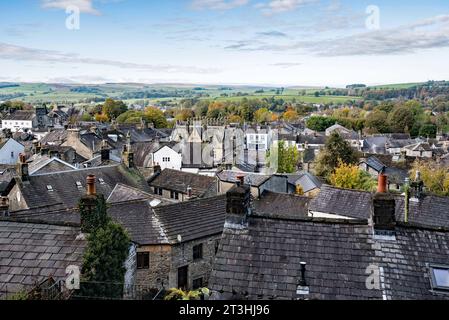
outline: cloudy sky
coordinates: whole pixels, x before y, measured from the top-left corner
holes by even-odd
[[[352,83],[380,84],[449,79],[449,0],[369,0],[163,0],[16,0],[12,1],[0,1],[0,81],[82,82],[86,83],[119,82],[226,84],[293,85],[317,85],[342,86]],[[74,10],[80,12],[78,29]]]

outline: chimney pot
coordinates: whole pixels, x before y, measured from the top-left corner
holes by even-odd
[[[377,192],[380,193],[386,193],[387,191],[387,182],[388,180],[386,175],[382,173],[378,175],[378,187]]]
[[[88,196],[92,196],[96,195],[96,184],[95,186],[96,179],[95,175],[89,175],[87,178],[87,194]]]

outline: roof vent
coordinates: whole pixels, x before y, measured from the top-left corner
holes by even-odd
[[[51,185],[47,185],[47,187],[46,185],[47,191],[52,192],[54,191],[52,186]]]

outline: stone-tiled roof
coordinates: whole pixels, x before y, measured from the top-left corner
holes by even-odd
[[[193,200],[171,205],[157,207],[153,209],[154,213],[158,220],[162,225],[168,240],[172,243],[178,243],[178,235],[182,236],[180,241],[184,242],[212,235],[221,233],[223,229],[226,215],[226,195]]]
[[[328,185],[323,185],[320,192],[310,203],[309,210],[324,213],[344,216],[359,219],[368,219],[372,211],[372,193],[361,191],[336,188]],[[430,195],[426,195],[420,200],[411,199],[409,203],[409,207],[408,222],[434,228],[444,227],[449,228],[449,197],[441,197]],[[396,205],[396,220],[404,223],[405,209],[404,205],[405,201],[404,195],[395,195]]]
[[[244,176],[244,183],[253,186],[258,187],[267,181],[270,177],[269,175],[265,175],[261,174],[244,172],[227,170],[220,171],[222,172],[217,173],[217,176],[221,181],[233,183],[237,182],[239,176]]]
[[[200,197],[207,193],[210,194],[217,193],[212,191],[217,189],[216,178],[182,171],[168,169],[168,168],[150,178],[149,182],[150,186],[155,187],[171,190],[185,194],[187,194],[187,189],[188,187],[192,188],[192,197]]]
[[[370,212],[372,197],[372,193],[362,191],[336,188],[328,185],[322,185],[319,194],[310,202],[309,209],[312,211],[340,215],[345,215],[354,218],[366,219]]]
[[[18,292],[27,287],[32,286],[46,279],[51,276],[57,280],[64,279],[66,275],[65,271],[67,266],[72,265],[77,265],[81,268],[82,260],[82,256],[86,243],[84,240],[77,240],[77,237],[80,233],[79,228],[75,227],[33,223],[29,223],[0,220],[0,296]]]
[[[95,175],[97,179],[97,192],[102,194],[107,198],[115,187],[117,183],[133,186],[143,190],[149,191],[148,185],[141,175],[135,170],[128,169],[121,165],[114,165],[101,167],[59,172],[49,173],[34,175],[29,177],[29,183],[22,183],[20,179],[16,177],[15,182],[18,183],[24,200],[30,208],[59,205],[63,208],[72,208],[77,206],[79,200],[86,192],[85,186],[87,176],[91,174]],[[52,191],[48,190],[48,186],[52,186]],[[81,183],[80,188],[77,184],[77,181]]]
[[[148,193],[141,190],[137,188],[132,187],[119,183],[118,183],[113,190],[107,199],[107,203],[116,203],[128,201],[143,200],[150,200],[150,202],[154,200],[153,205],[157,203],[159,205],[175,203],[175,201],[168,199],[164,198],[161,196],[152,193]]]
[[[26,121],[30,121],[36,116],[34,111],[23,110],[19,110],[12,113],[3,119],[4,120]]]
[[[396,240],[379,240],[374,237],[372,228],[364,221],[339,221],[323,219],[286,219],[251,216],[246,228],[225,227],[209,284],[209,288],[220,293],[222,298],[275,299],[448,299],[448,295],[432,293],[426,263],[449,265],[449,234],[445,232],[402,227],[396,227]],[[381,266],[378,288],[368,289],[366,285],[369,269]],[[301,279],[300,262],[306,262],[305,280],[308,291],[297,291]]]
[[[304,197],[292,194],[288,194],[276,193],[268,191],[264,191],[259,199],[254,200],[254,208],[257,212],[275,216],[279,215],[286,216],[307,216],[308,212],[308,205],[310,200],[308,197]]]
[[[29,171],[30,175],[37,174],[66,171],[72,170],[76,170],[76,167],[58,158],[54,157],[53,158],[45,155],[34,155],[30,160],[29,167]]]

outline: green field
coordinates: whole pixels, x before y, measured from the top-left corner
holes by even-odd
[[[404,83],[402,84],[394,84],[384,85],[372,86],[369,88],[374,89],[396,89],[407,89],[418,85],[425,84],[423,83]]]
[[[299,87],[281,89],[272,87],[248,86],[191,85],[181,84],[156,84],[152,85],[138,84],[108,84],[94,85],[66,84],[20,83],[13,87],[1,87],[6,85],[0,82],[0,100],[21,100],[31,104],[48,103],[86,103],[92,100],[102,101],[108,97],[116,99],[121,99],[129,103],[140,102],[144,99],[146,103],[157,104],[165,101],[173,105],[183,99],[190,98],[224,101],[239,101],[244,98],[253,99],[273,98],[308,103],[342,103],[352,100],[357,100],[361,97],[336,96],[326,95],[315,97],[314,93],[318,90],[323,90],[323,88]],[[134,97],[133,94],[148,93],[152,95],[147,98]],[[13,97],[14,93],[25,95],[18,97]]]

